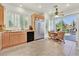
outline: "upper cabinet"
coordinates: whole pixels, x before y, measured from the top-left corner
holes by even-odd
[[[3,31],[4,23],[4,8],[0,3],[0,31]]]

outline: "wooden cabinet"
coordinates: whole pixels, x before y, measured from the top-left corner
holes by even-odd
[[[0,32],[0,51],[2,48],[2,32]]]
[[[4,8],[0,3],[0,31],[3,31],[4,23]]]
[[[15,45],[26,42],[27,41],[26,37],[26,33],[24,32],[4,32],[2,36],[2,48],[4,48]]]
[[[6,32],[2,34],[2,48],[5,48],[9,46],[10,42],[9,36],[9,32]]]
[[[10,43],[11,47],[13,45],[19,44],[25,42],[26,42],[26,37],[25,32],[14,32],[10,33]]]

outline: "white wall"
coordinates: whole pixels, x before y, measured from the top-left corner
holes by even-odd
[[[45,16],[44,25],[44,38],[46,39],[48,36],[47,28],[46,27],[46,23],[48,19],[49,21],[49,16],[46,12],[44,15]]]
[[[79,49],[79,14],[77,14],[76,26],[77,30],[76,35],[77,45],[77,49]]]

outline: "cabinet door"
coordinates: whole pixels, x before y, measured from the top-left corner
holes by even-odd
[[[4,10],[3,6],[0,5],[0,31],[3,31],[4,19]]]
[[[3,6],[0,5],[0,25],[5,25],[3,24],[4,20],[4,10]]]
[[[6,32],[2,34],[2,48],[6,48],[6,47],[10,46],[9,36],[9,32]]]
[[[15,33],[11,33],[10,36],[10,44],[12,45],[16,45],[21,43],[26,42],[25,36],[26,37],[24,32],[13,32]]]
[[[16,35],[14,33],[10,33],[10,46],[11,46],[15,44],[16,44]]]

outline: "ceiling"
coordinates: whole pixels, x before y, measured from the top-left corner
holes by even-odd
[[[50,13],[55,12],[55,10],[54,6],[57,5],[58,5],[59,11],[63,11],[65,13],[69,13],[70,11],[73,12],[78,9],[79,9],[79,4],[77,3],[69,3],[71,4],[65,3],[6,3],[9,5],[14,6],[18,6],[18,8],[21,4],[21,7],[29,10],[34,11],[41,13],[46,13],[44,12]]]

